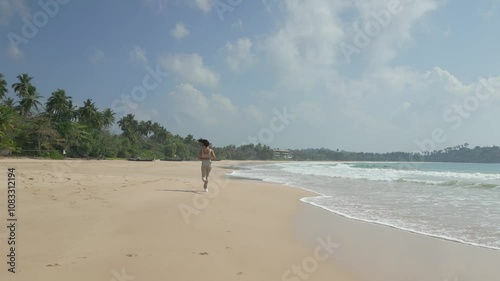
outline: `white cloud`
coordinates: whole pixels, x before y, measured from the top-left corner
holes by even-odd
[[[264,117],[264,115],[262,111],[256,106],[252,104],[250,104],[244,108],[243,111],[245,114],[253,120],[258,121],[258,122],[263,121]]]
[[[207,98],[205,94],[196,88],[192,84],[186,83],[182,83],[172,92],[168,95],[174,100],[176,114],[174,118],[182,121],[184,115],[197,122],[207,125],[213,125],[231,122],[238,113],[237,107],[233,104],[229,98],[219,94],[215,94],[208,98]]]
[[[475,85],[465,85],[449,72],[442,69],[438,67],[434,67],[432,70],[425,72],[423,76],[430,83],[437,83],[447,91],[447,92],[461,95],[469,93],[474,90]]]
[[[334,123],[338,120],[342,120],[344,125],[337,124],[341,131],[345,131],[345,135],[351,136],[352,142],[345,139],[341,141],[346,146],[351,145],[373,150],[372,146],[365,144],[357,140],[361,136],[370,136],[374,145],[378,139],[381,143],[376,145],[386,151],[398,150],[402,149],[408,151],[416,149],[415,140],[429,137],[433,129],[441,128],[448,133],[456,130],[450,116],[457,119],[460,114],[457,110],[460,106],[464,107],[468,103],[473,105],[477,101],[477,109],[464,113],[463,124],[459,128],[462,140],[467,141],[467,134],[471,128],[466,124],[471,124],[489,112],[488,108],[498,106],[497,91],[493,92],[495,88],[500,90],[500,77],[487,79],[490,90],[483,86],[480,80],[470,83],[464,83],[449,72],[435,66],[430,71],[418,72],[406,67],[385,67],[377,73],[367,74],[358,79],[345,78],[345,83],[339,83],[336,95],[330,99],[336,102],[324,102],[323,111],[330,107],[328,118],[329,123]],[[477,92],[479,88],[481,97],[488,96],[486,100],[479,100]],[[354,93],[354,98],[350,97],[350,93]],[[448,145],[443,142],[442,146]]]
[[[135,46],[130,52],[130,60],[135,63],[139,63],[145,65],[149,64],[148,63],[148,61],[145,50],[142,48],[138,46]]]
[[[177,23],[175,27],[171,30],[171,35],[175,38],[180,40],[186,38],[188,35],[189,37],[190,32],[185,26],[183,23]]]
[[[214,6],[214,1],[221,1],[219,0],[181,0],[183,1],[178,1],[184,3],[192,7],[200,10],[206,13],[211,12]],[[149,6],[150,6],[156,10],[161,11],[166,10],[168,6],[171,1],[169,0],[142,0],[143,3]]]
[[[365,1],[289,0],[285,1],[263,1],[269,11],[281,10],[285,16],[266,36],[255,39],[244,38],[226,43],[223,49],[224,61],[232,71],[240,71],[250,66],[265,80],[264,91],[250,90],[248,104],[241,107],[242,117],[265,126],[266,114],[270,114],[273,107],[280,108],[286,106],[298,115],[289,128],[280,133],[274,141],[281,138],[298,142],[290,145],[303,146],[303,142],[310,143],[299,130],[293,130],[294,126],[311,128],[316,135],[324,135],[341,148],[374,149],[413,149],[411,141],[430,126],[435,126],[433,121],[442,119],[443,109],[451,103],[460,101],[473,86],[461,82],[452,76],[434,69],[428,78],[425,73],[403,66],[388,66],[395,56],[412,41],[412,32],[417,25],[425,21],[425,16],[439,7],[438,1],[426,0],[409,4],[399,14],[393,16],[389,25],[362,53],[362,66],[371,66],[360,71],[358,77],[344,75],[345,60],[339,45],[352,39],[352,20],[360,21],[387,6],[388,0]],[[176,55],[164,60],[166,68],[180,77],[182,81],[202,85],[211,84],[199,82],[214,80],[201,77],[218,77],[218,75],[200,75],[213,72],[192,70],[206,68],[200,56],[194,55]],[[242,130],[239,134],[246,136],[249,132]],[[213,98],[206,98],[208,103],[214,103]],[[239,122],[239,118],[223,121]],[[374,140],[370,143],[366,142],[367,136]],[[394,144],[401,140],[397,147],[388,147]],[[346,19],[345,13],[355,17]],[[325,126],[333,129],[325,131]],[[410,141],[408,145],[403,138]],[[392,140],[384,142],[388,137]]]
[[[271,70],[269,71],[281,84],[296,90],[307,91],[322,81],[329,80],[336,71],[334,67],[337,63],[338,52],[337,47],[344,37],[339,14],[345,5],[340,1],[317,0],[311,1],[292,0],[279,3],[286,14],[283,24],[279,24],[279,29],[265,39],[257,44]]]
[[[252,65],[254,60],[254,56],[252,53],[252,43],[250,39],[246,38],[242,38],[233,43],[230,42],[226,43],[225,50],[227,54],[226,62],[232,71],[238,71],[246,65]]]
[[[212,123],[216,120],[214,119],[211,120],[206,118],[204,112],[206,112],[209,106],[209,101],[202,92],[197,89],[192,85],[187,83],[183,83],[176,87],[175,91],[171,92],[170,95],[174,100],[177,109],[191,117],[199,121],[203,121],[205,122]]]
[[[232,125],[231,136],[220,137],[219,142],[225,142],[229,139],[247,139],[248,135],[257,135],[260,129],[268,125],[273,108],[289,108],[297,117],[268,144],[274,147],[303,147],[317,144],[323,146],[343,149],[373,151],[416,150],[415,140],[430,137],[433,129],[439,127],[444,129],[448,135],[456,134],[460,136],[448,142],[466,141],[472,134],[471,124],[480,125],[487,136],[489,124],[481,124],[478,120],[500,118],[497,108],[500,104],[500,77],[488,78],[489,83],[498,85],[497,91],[486,101],[481,101],[477,110],[470,112],[470,118],[462,120],[464,125],[455,131],[443,115],[448,110],[469,100],[480,85],[480,81],[466,82],[451,71],[438,66],[424,70],[397,64],[395,58],[414,41],[415,33],[422,25],[433,26],[426,23],[427,16],[442,6],[443,1],[424,0],[420,1],[405,1],[401,13],[392,16],[390,23],[359,55],[358,63],[347,67],[342,51],[339,47],[341,42],[352,42],[354,34],[352,25],[355,21],[361,23],[387,7],[388,0],[361,1],[297,0],[277,1],[263,1],[270,11],[282,10],[284,17],[264,35],[227,42],[221,49],[223,55],[221,60],[233,71],[248,70],[249,75],[242,80],[228,81],[227,85],[241,85],[245,94],[238,101],[246,104],[235,106],[233,97],[218,94],[212,95],[200,86],[219,86],[220,75],[205,63],[199,54],[172,54],[161,59],[161,65],[171,73],[175,74],[180,84],[171,95],[177,113],[174,120],[183,120],[183,126],[191,127],[199,123],[208,124],[212,134],[221,135]],[[322,136],[320,142],[310,136]],[[303,132],[305,127],[309,130],[306,137]],[[240,129],[241,120],[247,125]],[[235,89],[228,86],[228,92]],[[280,139],[287,140],[280,144]]]
[[[213,0],[189,0],[192,5],[193,5],[204,12],[209,12],[212,10],[213,6]]]
[[[321,0],[307,1],[292,0],[279,3],[286,16],[282,23],[278,25],[279,29],[266,39],[261,46],[267,54],[266,58],[271,62],[277,72],[290,81],[296,80],[297,76],[301,77],[302,86],[308,89],[313,85],[334,75],[337,71],[339,65],[344,65],[348,62],[347,57],[341,46],[345,44],[356,46],[354,38],[360,33],[354,27],[358,24],[363,30],[366,23],[371,23],[380,26],[375,19],[375,15],[390,14],[385,27],[381,27],[376,37],[368,37],[369,43],[366,47],[357,49],[360,54],[355,53],[351,55],[350,60],[357,56],[362,56],[369,65],[379,66],[395,58],[398,52],[412,41],[411,31],[415,28],[415,24],[421,22],[429,12],[436,10],[442,1],[436,0],[427,0],[407,2],[402,1],[397,14],[391,14],[387,11],[391,1],[383,0],[367,1],[363,0],[349,1],[335,1]],[[345,13],[353,14],[353,19],[346,20]]]
[[[213,107],[213,109],[217,111],[218,112],[223,112],[227,113],[236,114],[237,112],[237,107],[232,103],[230,99],[220,94],[213,94],[211,98],[211,103]]]
[[[438,7],[445,1],[435,0],[409,1],[399,1],[397,8],[398,13],[394,13],[388,12],[394,10],[390,4],[394,1],[380,0],[365,1],[363,0],[356,0],[353,4],[359,14],[356,21],[361,30],[368,36],[370,42],[367,47],[361,49],[361,55],[365,57],[368,63],[372,65],[380,65],[392,60],[396,57],[399,51],[413,41],[412,32],[415,28],[416,23],[424,21],[427,14],[438,9]],[[347,30],[346,35],[348,39],[346,42],[355,46],[353,37],[360,33],[354,29],[354,23]],[[372,36],[367,30],[367,25],[371,26],[375,33]]]
[[[168,71],[174,74],[184,82],[194,83],[193,84],[213,87],[217,85],[219,81],[219,74],[211,70],[205,65],[201,56],[197,54],[173,54],[166,56],[162,57],[159,61],[160,65]]]
[[[10,58],[15,59],[20,59],[24,58],[24,53],[17,47],[11,44],[10,44],[8,48],[7,52]]]
[[[89,59],[92,64],[97,64],[101,62],[105,59],[105,54],[102,50],[96,49],[94,49],[91,54],[90,53]]]

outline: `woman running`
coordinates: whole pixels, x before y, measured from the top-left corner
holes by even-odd
[[[200,139],[197,141],[200,143],[205,147],[200,150],[199,156],[198,154],[198,159],[202,161],[201,165],[202,179],[203,183],[204,181],[204,189],[206,193],[208,190],[208,179],[211,169],[211,162],[212,160],[216,160],[216,157],[214,151],[209,147],[210,145],[209,141],[205,139]]]

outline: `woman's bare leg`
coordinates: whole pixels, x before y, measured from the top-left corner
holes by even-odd
[[[208,175],[207,176],[207,171],[206,167],[202,166],[201,165],[202,180],[204,182],[207,180],[205,179]]]
[[[210,167],[212,166],[208,166],[206,172],[206,180],[208,183],[208,178],[212,168]]]

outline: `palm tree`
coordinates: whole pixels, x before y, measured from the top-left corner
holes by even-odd
[[[117,123],[120,127],[120,128],[123,132],[123,135],[129,138],[130,140],[138,131],[138,124],[139,124],[137,120],[135,120],[135,116],[132,114],[128,114],[120,119]]]
[[[91,99],[87,99],[84,103],[83,107],[78,108],[78,115],[79,121],[83,124],[99,129],[101,128],[102,124],[102,116],[95,104]]]
[[[115,120],[115,115],[116,115],[109,107],[102,112],[102,124],[104,128],[107,128],[114,124]]]
[[[23,75],[18,75],[17,78],[19,81],[18,83],[14,83],[12,86],[13,89],[16,94],[20,99],[20,100],[28,96],[29,92],[34,90],[33,89],[31,89],[35,87],[31,84],[31,79],[32,81],[33,77],[31,77],[27,74],[21,74]]]
[[[67,96],[64,90],[59,89],[52,93],[52,95],[48,99],[46,103],[46,111],[49,115],[53,117],[53,120],[57,121],[61,121],[65,120],[69,121],[71,118],[71,97]]]
[[[3,101],[3,105],[5,105],[5,106],[10,108],[13,109],[15,108],[15,104],[14,99],[10,98],[8,98]]]
[[[2,138],[9,129],[13,129],[14,117],[14,112],[8,108],[4,106],[0,105],[0,138]]]
[[[24,117],[30,115],[33,108],[37,110],[42,106],[42,103],[38,100],[42,97],[37,92],[35,87],[31,87],[27,94],[22,98],[21,99],[19,103],[20,107],[20,115]]]
[[[38,93],[36,87],[32,85],[31,80],[34,79],[27,74],[17,75],[19,82],[12,85],[13,90],[19,98],[19,107],[20,115],[24,117],[31,113],[32,108],[38,109],[38,106],[41,106],[41,103],[37,100],[42,97]]]
[[[8,92],[7,83],[4,78],[4,76],[1,72],[0,75],[0,99],[3,99],[7,93]]]
[[[148,137],[148,136],[152,131],[152,123],[149,119],[148,121],[140,121],[138,129],[141,135]]]

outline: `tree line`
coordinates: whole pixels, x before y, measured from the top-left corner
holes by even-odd
[[[304,161],[374,161],[378,162],[383,161],[398,162],[452,162],[475,163],[500,163],[500,147],[496,146],[486,147],[477,146],[470,148],[468,143],[440,150],[417,152],[400,152],[378,153],[356,152],[351,152],[327,149],[326,148],[314,149],[314,148],[295,150],[290,151],[293,155],[293,160]]]
[[[45,103],[41,102],[42,97],[33,83],[33,78],[26,74],[16,76],[17,81],[10,86],[0,72],[0,154],[7,155],[45,157],[56,159],[63,158],[62,152],[66,151],[66,157],[77,158],[126,158],[130,157],[180,159],[191,160],[196,158],[201,147],[192,134],[183,137],[173,134],[157,122],[137,120],[133,114],[129,114],[115,121],[116,115],[109,107],[101,111],[91,99],[85,100],[81,106],[75,105],[71,97],[62,89],[58,89],[51,93]],[[219,159],[228,159],[241,160],[245,159],[260,160],[268,160],[273,158],[273,151],[269,146],[258,144],[248,144],[239,146],[213,147]],[[115,134],[110,131],[115,122],[121,130],[121,134]]]
[[[173,134],[157,122],[137,120],[133,114],[129,114],[116,121],[116,115],[109,107],[101,111],[91,99],[85,100],[81,106],[74,105],[71,97],[62,88],[52,92],[45,103],[41,102],[42,97],[33,83],[33,78],[26,74],[16,76],[17,81],[9,86],[0,72],[0,155],[8,155],[46,157],[57,159],[63,158],[62,151],[66,151],[66,156],[73,158],[127,158],[131,157],[179,159],[192,160],[197,159],[200,147],[194,136],[190,134],[184,137]],[[440,150],[420,152],[395,152],[383,153],[353,152],[316,148],[290,150],[292,158],[287,160],[306,161],[397,161],[457,162],[500,163],[500,150],[499,146],[469,148],[469,144],[465,144]],[[238,160],[269,160],[274,159],[273,151],[269,146],[260,144],[247,144],[238,146],[212,147],[219,159]],[[121,130],[120,134],[111,133],[111,129],[115,122]]]

